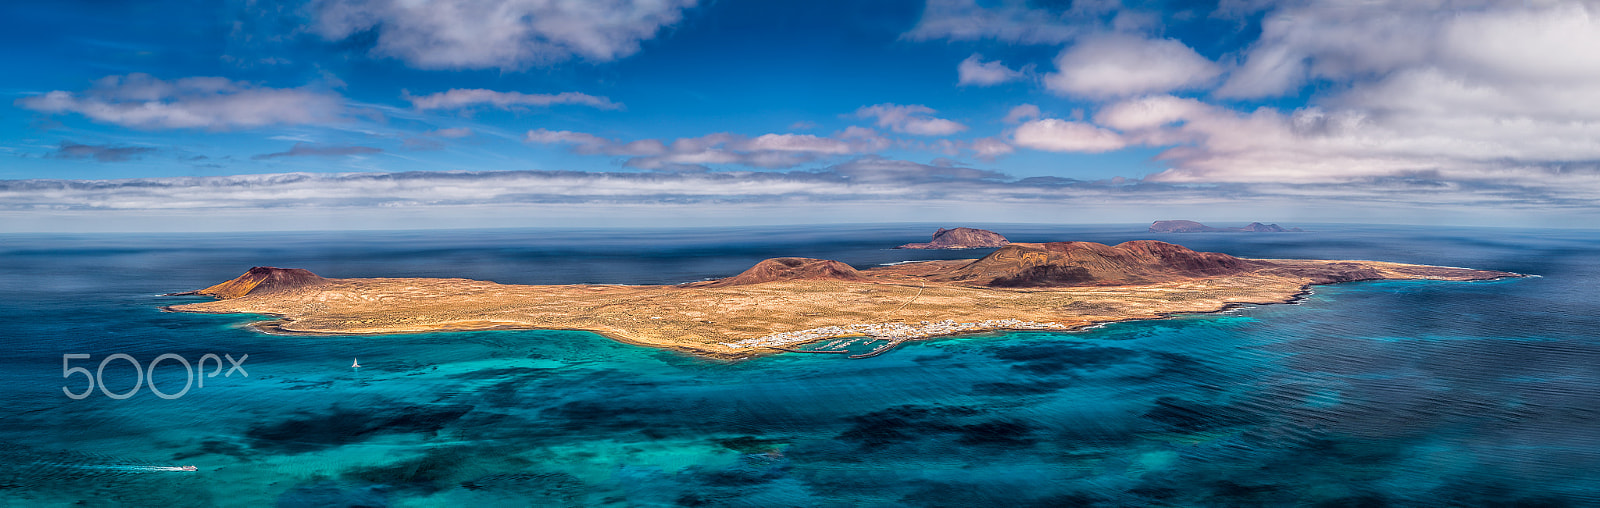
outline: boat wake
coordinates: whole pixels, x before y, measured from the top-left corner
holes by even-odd
[[[116,476],[172,472],[189,472],[198,471],[197,467],[189,465],[167,465],[99,454],[68,451],[46,451],[12,443],[0,443],[0,473],[5,473],[41,479],[50,478],[68,479],[72,478]]]
[[[151,473],[184,472],[194,472],[199,470],[196,466],[188,465],[179,466],[159,465],[121,464],[74,464],[44,461],[31,463],[24,468],[36,473],[46,476],[106,476],[133,475]]]

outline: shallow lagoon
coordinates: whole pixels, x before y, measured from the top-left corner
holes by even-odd
[[[0,375],[5,381],[0,433],[0,503],[193,506],[680,505],[1375,505],[1590,504],[1600,501],[1600,433],[1600,297],[1591,289],[1600,275],[1600,234],[1591,231],[1391,228],[1324,225],[1302,234],[1145,235],[1140,226],[991,226],[1018,241],[1159,239],[1243,256],[1369,259],[1508,270],[1542,277],[1479,283],[1378,282],[1319,287],[1301,304],[1247,307],[1220,314],[1115,324],[1084,332],[993,334],[918,342],[864,361],[829,355],[787,355],[731,364],[645,349],[578,332],[510,331],[366,337],[274,337],[239,328],[256,317],[161,313],[156,307],[180,300],[155,295],[210,285],[257,265],[304,267],[326,276],[462,276],[511,283],[670,283],[729,275],[765,257],[792,255],[834,258],[859,266],[916,259],[973,257],[977,252],[893,251],[882,247],[922,240],[936,225],[652,231],[523,230],[195,235],[6,235],[0,238]],[[61,379],[61,354],[91,354],[90,371],[107,355],[124,352],[146,363],[159,355],[249,354],[244,376],[215,377],[173,401],[144,390],[125,400],[65,397],[61,387],[81,390],[83,377]],[[113,394],[133,387],[132,367],[113,361],[103,375]],[[163,364],[153,379],[169,393],[185,379],[174,364]],[[133,466],[199,465],[196,473],[147,471]]]

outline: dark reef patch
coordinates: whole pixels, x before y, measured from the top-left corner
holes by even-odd
[[[353,481],[357,480],[375,484],[429,493],[441,490],[451,483],[453,469],[477,454],[465,447],[438,447],[428,449],[423,456],[383,465],[348,470],[342,474],[344,479]]]
[[[963,445],[979,445],[1021,447],[1031,446],[1037,441],[1033,436],[1036,429],[1020,421],[1008,420],[995,420],[973,423],[962,423],[966,419],[984,414],[980,409],[955,406],[939,406],[931,407],[905,405],[881,410],[849,418],[852,426],[837,436],[838,440],[854,443],[863,448],[876,448],[895,444],[906,443],[939,435],[955,435],[957,442]]]
[[[1100,369],[1137,360],[1143,353],[1129,349],[1101,346],[1072,342],[1051,342],[999,347],[989,354],[996,359],[1011,363],[1011,369],[1038,375],[1062,374],[1071,371],[1080,371]]]
[[[1068,383],[1061,381],[1036,381],[1027,383],[1011,382],[990,382],[973,384],[971,392],[976,395],[999,396],[1022,396],[1047,394],[1059,391],[1067,387]]]
[[[381,507],[390,506],[388,489],[381,486],[348,487],[332,481],[319,481],[313,483],[297,486],[286,491],[277,498],[276,506],[280,508],[317,508],[337,506],[344,507]]]
[[[961,426],[958,431],[960,435],[958,442],[964,445],[976,445],[1022,447],[1030,446],[1038,441],[1033,436],[1035,429],[1031,426],[1017,421],[997,420]]]
[[[350,410],[335,406],[328,413],[316,414],[301,413],[301,416],[281,420],[276,423],[252,427],[246,434],[252,449],[281,453],[301,453],[325,449],[358,442],[383,434],[422,433],[435,433],[473,410],[473,405],[409,405],[385,410],[377,409]]]
[[[865,447],[873,447],[914,440],[918,438],[917,434],[932,432],[948,432],[958,430],[957,425],[944,421],[981,414],[979,409],[957,406],[924,406],[902,405],[851,417],[852,426],[837,437],[842,440],[855,442]]]
[[[1156,406],[1142,415],[1142,417],[1164,426],[1171,430],[1182,432],[1201,432],[1261,422],[1260,418],[1250,413],[1231,406],[1202,404],[1172,397],[1161,397],[1156,400]]]
[[[759,453],[768,453],[779,449],[787,443],[782,440],[757,438],[753,436],[742,436],[734,438],[720,439],[714,441],[724,448],[742,453],[750,454]]]
[[[502,368],[475,370],[450,374],[446,376],[453,379],[472,380],[495,379],[509,377],[547,377],[553,374],[556,369],[527,367],[510,367]]]
[[[1018,508],[1051,507],[1085,507],[1106,505],[1107,500],[1093,494],[1083,493],[1039,494],[1040,491],[1047,491],[1048,486],[1027,486],[1012,484],[985,484],[958,482],[945,483],[941,482],[922,481],[916,483],[914,489],[900,498],[899,502],[907,506],[938,507],[1005,506]]]
[[[575,476],[567,473],[538,473],[518,472],[516,473],[495,473],[460,482],[462,488],[474,491],[506,491],[554,499],[569,500],[582,494],[584,483]]]

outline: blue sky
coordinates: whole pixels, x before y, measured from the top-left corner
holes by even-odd
[[[13,2],[0,6],[0,95],[0,230],[196,229],[274,228],[873,222],[881,220],[1021,222],[1133,222],[1178,219],[1590,226],[1600,185],[1600,50],[1600,14],[1600,5],[1583,1],[1375,1],[1356,6],[1334,0],[1177,2],[1060,1],[802,2],[728,1],[320,0],[313,1]]]

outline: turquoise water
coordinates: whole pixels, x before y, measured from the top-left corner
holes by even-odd
[[[259,316],[162,313],[156,307],[189,300],[156,295],[223,281],[256,264],[305,267],[327,276],[466,276],[510,283],[677,282],[729,275],[766,256],[801,255],[836,258],[856,265],[981,255],[883,250],[928,234],[917,226],[861,226],[778,230],[369,232],[232,235],[11,235],[0,237],[0,381],[0,505],[175,506],[990,506],[1368,506],[1589,505],[1600,501],[1600,348],[1599,325],[1600,235],[1581,231],[1433,230],[1328,225],[1302,235],[1147,235],[1134,226],[1062,227],[1001,226],[1014,240],[1083,239],[1106,242],[1150,238],[1253,257],[1364,258],[1510,270],[1541,277],[1476,283],[1393,281],[1319,287],[1300,304],[1246,307],[1219,314],[1110,325],[1085,332],[991,334],[911,343],[879,357],[853,361],[833,355],[785,355],[731,364],[631,346],[582,332],[514,331],[357,337],[268,337],[240,327]],[[146,365],[157,356],[248,355],[242,373],[213,377],[174,400],[159,399],[147,387],[121,401],[97,392],[76,401],[61,392],[83,390],[84,376],[62,377],[62,354],[92,354],[70,364],[94,370],[107,355],[125,352]],[[133,366],[112,360],[102,377],[113,394],[133,389]],[[171,361],[157,368],[152,380],[166,393],[183,387],[184,371]],[[192,463],[198,472],[161,470]]]

